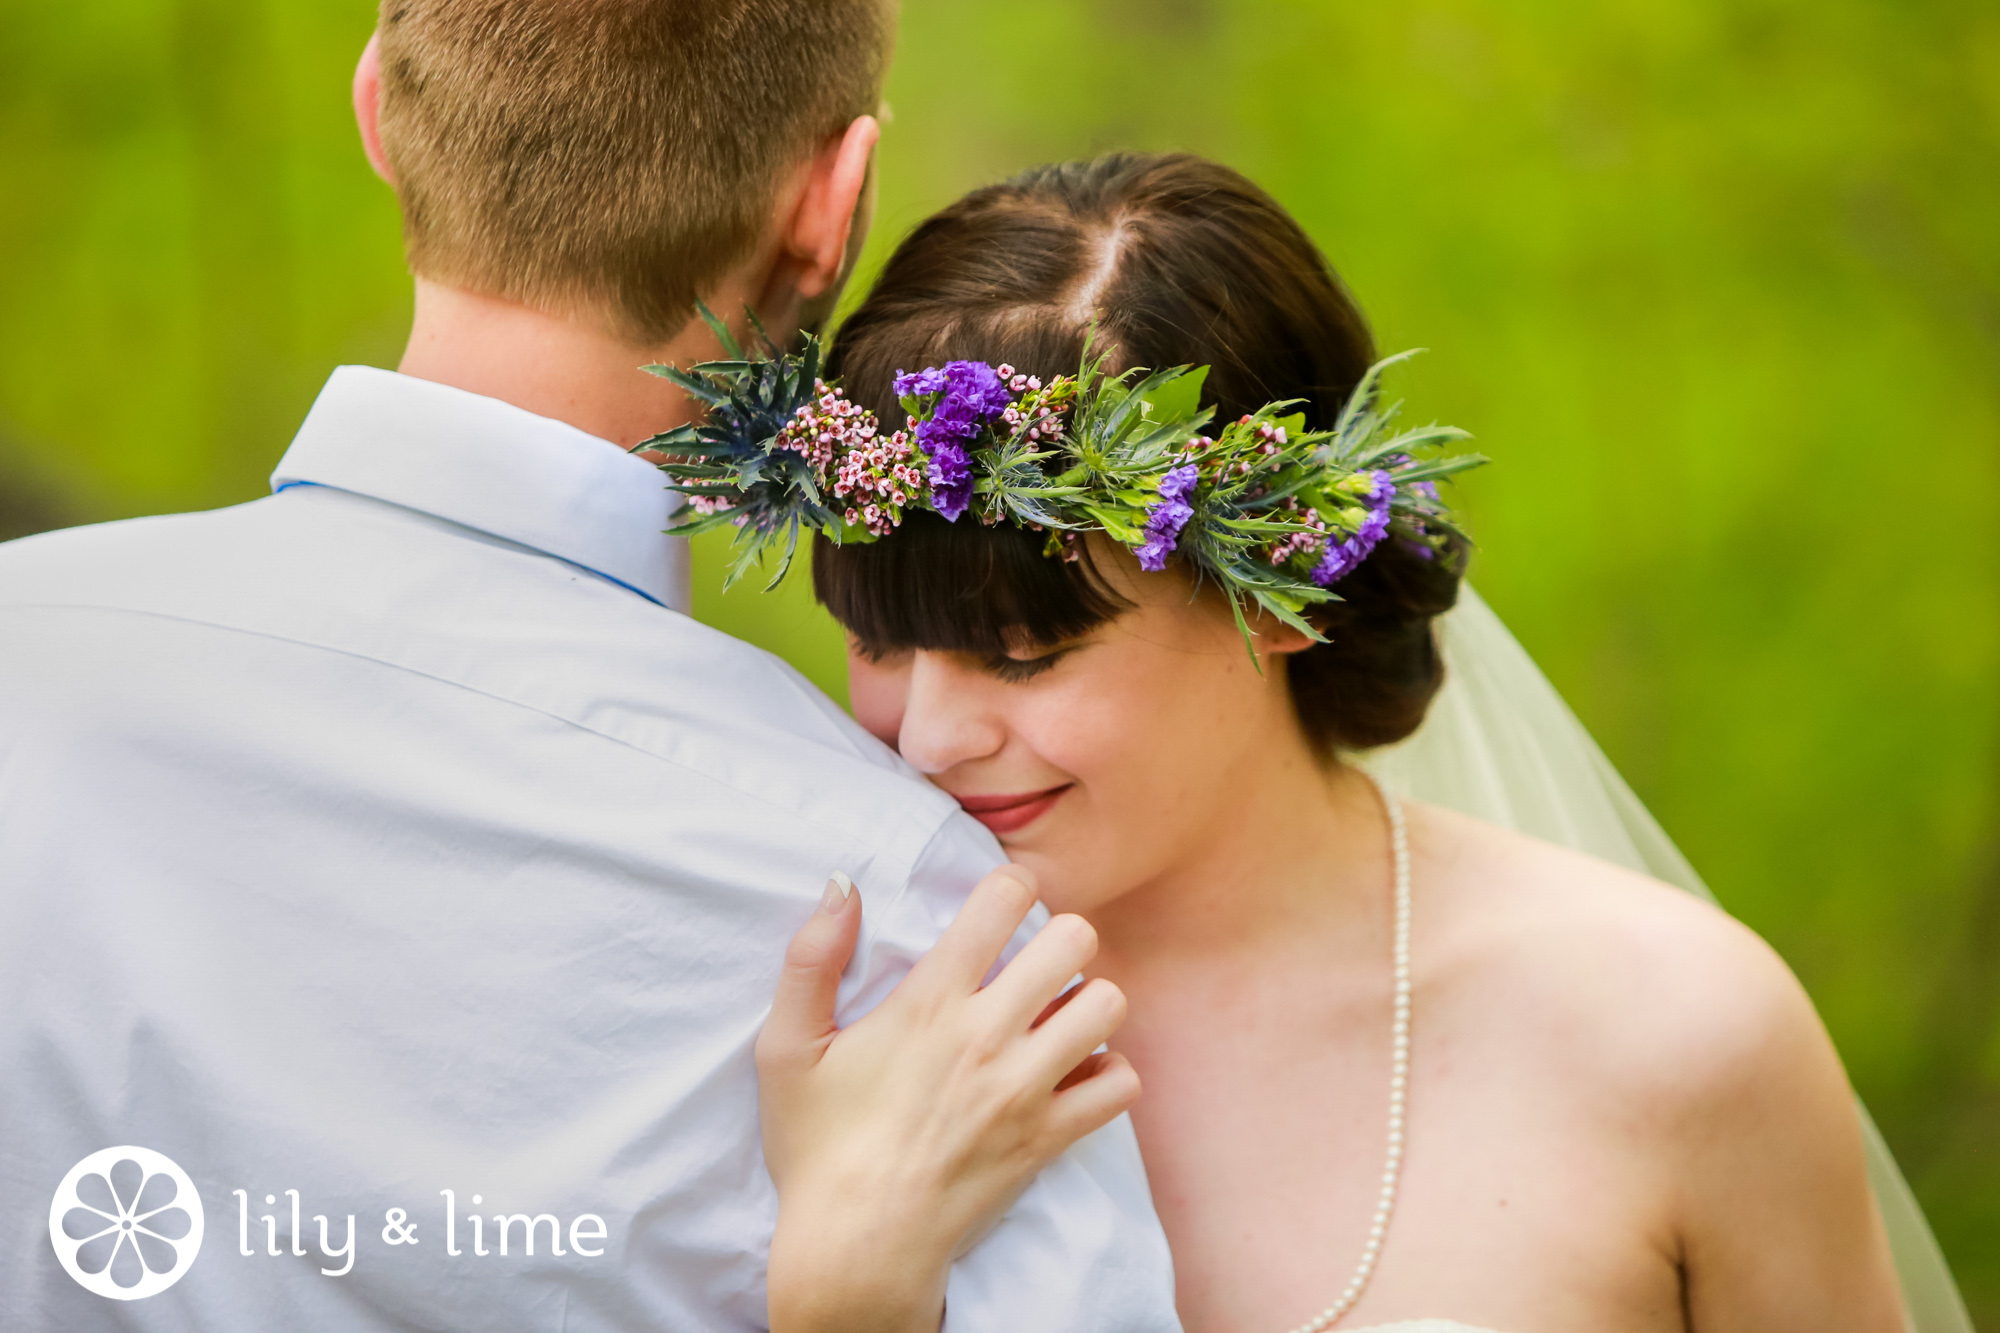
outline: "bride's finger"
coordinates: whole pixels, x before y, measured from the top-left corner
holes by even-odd
[[[1137,1072],[1123,1056],[1111,1051],[1092,1055],[1063,1081],[1052,1102],[1047,1126],[1059,1153],[1130,1109],[1139,1098],[1142,1089]]]
[[[1063,1077],[1054,1090],[1057,1094],[1078,1085],[1104,1071],[1111,1063],[1125,1058],[1109,1051],[1095,1051]]]
[[[1032,872],[1016,864],[998,868],[980,881],[934,947],[915,965],[903,984],[918,992],[935,988],[957,996],[969,995],[977,989],[1036,902],[1037,890]]]
[[[862,915],[859,892],[845,874],[836,871],[823,892],[821,903],[789,943],[769,1016],[757,1040],[755,1054],[760,1070],[769,1073],[802,1062],[808,1067],[816,1063],[825,1044],[836,1032],[834,1012],[841,975],[854,950]]]
[[[1120,988],[1102,977],[1088,982],[1026,1038],[1025,1045],[1041,1085],[1054,1088],[1111,1038],[1126,1016],[1126,1000]]]
[[[1049,1007],[1095,955],[1098,941],[1094,929],[1080,917],[1065,914],[1052,918],[986,988],[979,998],[994,1020],[1010,1032],[1024,1031],[1032,1022],[1049,1018]]]
[[[1085,981],[1078,979],[1075,984],[1052,999],[1031,1024],[1031,1028],[1039,1027],[1071,1000],[1083,987]]]

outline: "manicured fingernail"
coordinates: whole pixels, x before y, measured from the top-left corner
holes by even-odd
[[[836,870],[832,874],[824,890],[821,903],[822,910],[829,913],[836,913],[845,904],[853,890],[853,883],[844,872]]]

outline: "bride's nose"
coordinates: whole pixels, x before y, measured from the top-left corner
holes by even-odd
[[[991,683],[984,674],[953,659],[952,655],[921,651],[914,654],[897,747],[905,760],[925,775],[939,775],[958,765],[997,753],[1005,743],[1006,728],[985,687]]]

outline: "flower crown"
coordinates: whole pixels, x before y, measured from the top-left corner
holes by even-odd
[[[666,455],[659,467],[689,503],[668,531],[688,536],[729,524],[740,530],[728,584],[782,546],[772,586],[784,577],[804,532],[818,532],[836,543],[873,541],[892,534],[912,509],[1047,532],[1046,555],[1075,559],[1084,534],[1098,530],[1132,551],[1145,571],[1161,571],[1175,555],[1225,592],[1248,642],[1247,602],[1318,640],[1324,638],[1303,615],[1312,605],[1340,599],[1332,589],[1384,540],[1398,540],[1428,560],[1448,555],[1448,536],[1462,536],[1434,483],[1488,461],[1478,454],[1440,456],[1440,447],[1469,437],[1453,426],[1393,430],[1399,405],[1377,406],[1380,374],[1415,351],[1381,360],[1362,377],[1332,431],[1307,431],[1293,401],[1273,403],[1207,434],[1213,410],[1199,405],[1207,367],[1107,375],[1087,347],[1078,374],[1043,381],[1008,366],[961,360],[894,377],[909,426],[892,432],[820,375],[820,346],[809,338],[800,354],[784,354],[765,337],[767,355],[749,356],[719,319],[702,309],[731,359],[689,367],[645,366],[710,406],[707,421],[654,436],[633,449]]]

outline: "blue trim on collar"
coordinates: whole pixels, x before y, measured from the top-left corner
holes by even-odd
[[[686,543],[665,534],[679,505],[654,467],[596,436],[492,398],[370,367],[347,366],[335,370],[272,478],[274,492],[305,482],[376,499],[473,529],[561,560],[671,609],[685,609],[689,555]]]

